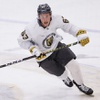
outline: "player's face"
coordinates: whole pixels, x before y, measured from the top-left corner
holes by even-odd
[[[40,14],[40,16],[39,17],[42,23],[43,27],[46,27],[50,24],[51,16],[49,13],[44,13],[46,14]]]

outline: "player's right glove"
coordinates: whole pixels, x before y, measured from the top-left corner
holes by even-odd
[[[30,50],[30,51],[32,54],[32,55],[36,56],[37,61],[38,60],[41,60],[46,57],[46,54],[43,53],[36,48],[35,47],[31,47]]]
[[[89,43],[89,37],[87,35],[85,30],[79,30],[77,34],[76,35],[78,39],[79,40],[81,45],[84,46]]]

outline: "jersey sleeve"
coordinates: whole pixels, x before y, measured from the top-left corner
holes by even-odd
[[[65,32],[70,34],[76,37],[77,32],[81,29],[80,28],[72,24],[66,19],[62,16],[58,16],[57,20],[58,28],[60,28]]]
[[[19,46],[25,49],[29,49],[28,50],[33,46],[35,45],[32,41],[31,43],[31,38],[30,37],[26,32],[26,30],[24,30],[20,35],[17,40],[18,40],[18,44],[21,45]]]

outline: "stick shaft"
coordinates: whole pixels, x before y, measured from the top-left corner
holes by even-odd
[[[11,65],[22,62],[26,60],[28,60],[32,58],[35,58],[37,56],[31,56],[18,60],[13,61],[2,65],[0,65],[0,69],[1,68]],[[52,52],[62,49],[66,47],[74,46],[75,45],[80,43],[78,40],[77,42],[71,43],[62,47],[61,47],[47,51],[46,54]]]

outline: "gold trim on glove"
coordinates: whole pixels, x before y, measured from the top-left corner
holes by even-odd
[[[42,53],[41,52],[40,56],[39,56],[35,59],[40,60],[46,57],[46,54]]]
[[[84,46],[89,43],[89,38],[88,37],[85,39],[80,40],[80,43],[83,47]]]
[[[31,47],[30,50],[31,54],[32,53],[35,47]]]
[[[79,30],[76,35],[76,37],[82,34],[86,34],[86,30]]]

